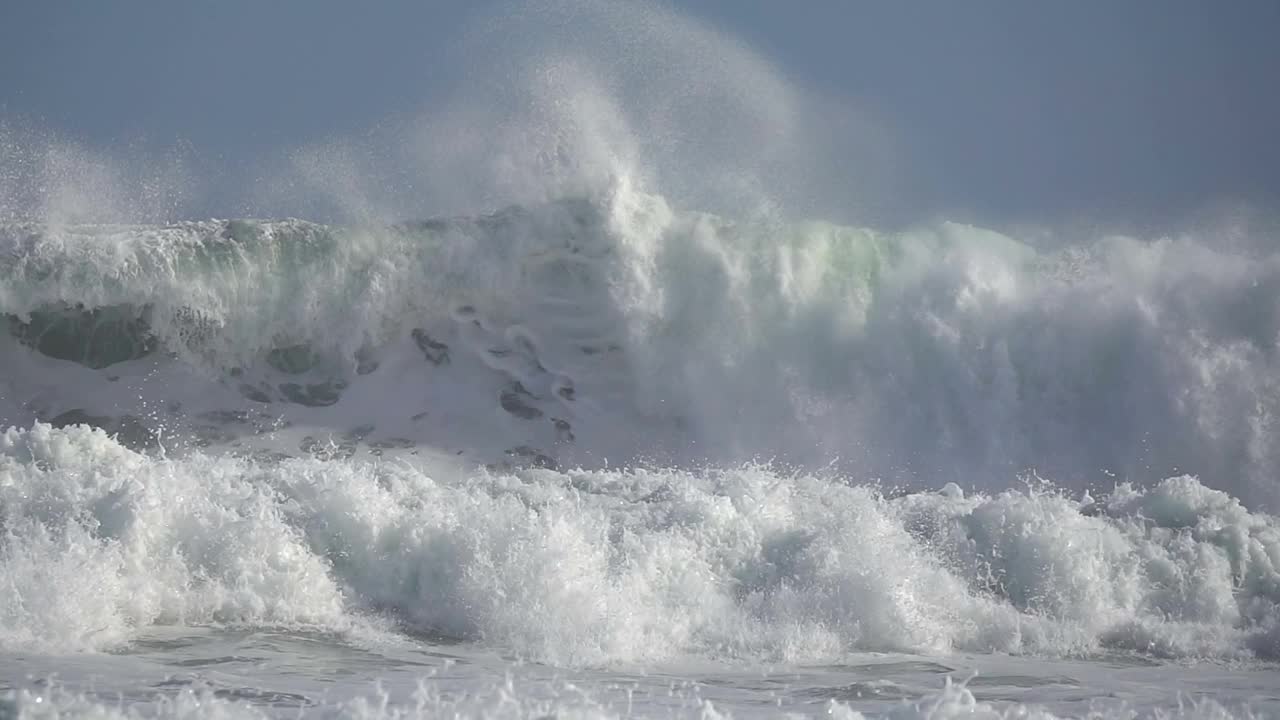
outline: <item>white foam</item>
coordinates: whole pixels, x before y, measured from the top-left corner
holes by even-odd
[[[1106,499],[1104,513],[1083,515],[1079,504],[1055,493],[1010,491],[994,496],[920,493],[887,500],[873,489],[807,475],[782,475],[757,467],[691,473],[669,470],[490,473],[426,472],[406,462],[290,460],[268,466],[226,456],[153,459],[126,450],[96,429],[37,427],[0,436],[0,505],[6,534],[0,559],[7,588],[0,603],[0,647],[57,650],[109,648],[128,641],[134,629],[157,624],[249,624],[359,633],[387,619],[424,632],[486,641],[528,657],[568,666],[704,657],[818,662],[869,650],[940,652],[955,650],[1056,654],[1136,651],[1183,657],[1275,657],[1280,604],[1280,524],[1184,476],[1145,492],[1123,487]]]

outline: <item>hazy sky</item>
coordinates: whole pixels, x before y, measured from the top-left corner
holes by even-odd
[[[1078,214],[1135,219],[1172,215],[1222,200],[1245,200],[1270,212],[1280,204],[1280,1],[1089,0],[1072,2],[856,0],[790,3],[735,0],[688,0],[671,6],[746,42],[796,83],[859,107],[893,130],[897,138],[901,190],[922,213],[955,210],[1002,219],[1059,218]],[[340,2],[325,0],[184,2],[120,0],[112,2],[7,2],[0,10],[0,115],[27,119],[97,146],[140,140],[161,145],[181,140],[229,164],[280,147],[332,135],[359,133],[389,116],[428,106],[461,76],[442,49],[493,2]]]

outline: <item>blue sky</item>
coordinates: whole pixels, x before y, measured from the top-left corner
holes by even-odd
[[[998,221],[1093,217],[1135,222],[1172,217],[1221,202],[1242,201],[1272,212],[1280,199],[1280,1],[1139,0],[1066,2],[903,0],[791,3],[718,0],[690,0],[669,6],[743,41],[797,85],[856,107],[893,131],[901,213],[951,213]],[[0,111],[96,147],[187,142],[204,156],[231,167],[277,149],[332,136],[357,135],[387,119],[444,101],[467,76],[466,62],[445,50],[499,2],[341,2],[329,1],[120,2],[7,3],[0,13]]]

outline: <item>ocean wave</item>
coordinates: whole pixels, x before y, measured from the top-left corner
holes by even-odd
[[[324,226],[297,220],[192,222],[166,226],[6,226],[0,236],[0,310],[9,318],[0,345],[7,370],[0,392],[0,425],[92,420],[114,432],[125,424],[144,446],[164,432],[169,449],[245,442],[271,423],[315,430],[280,442],[294,455],[304,442],[345,444],[376,426],[379,442],[446,447],[499,463],[514,453],[588,467],[644,462],[685,467],[759,460],[810,469],[833,467],[850,476],[892,484],[999,489],[1029,470],[1069,487],[1106,487],[1118,480],[1144,484],[1188,472],[1262,510],[1277,507],[1275,422],[1280,407],[1280,255],[1230,250],[1193,235],[1149,240],[1110,236],[1049,251],[982,228],[946,223],[893,234],[823,223],[764,223],[675,210],[663,199],[616,182],[607,193],[479,216],[377,227]]]
[[[156,458],[133,452],[95,428],[38,426],[0,434],[0,567],[7,590],[0,596],[0,647],[50,652],[107,649],[126,643],[137,629],[163,624],[306,628],[356,634],[383,629],[486,642],[528,658],[569,666],[711,657],[721,660],[834,661],[860,651],[942,653],[954,650],[1076,656],[1121,652],[1169,657],[1280,658],[1280,523],[1189,477],[1170,478],[1145,491],[1123,484],[1102,498],[1075,498],[1047,488],[965,495],[956,486],[897,496],[832,477],[780,473],[756,466],[695,472],[655,469],[489,472],[430,471],[409,463],[290,459],[271,464],[223,455]]]

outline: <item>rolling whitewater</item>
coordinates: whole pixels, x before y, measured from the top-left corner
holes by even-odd
[[[297,149],[242,188],[248,211],[199,221],[177,201],[182,173],[0,125],[0,718],[537,717],[1269,717],[1280,711],[1280,258],[1267,238],[1209,225],[1179,232],[1046,234],[926,218],[885,226],[848,219],[857,183],[832,178],[833,153],[815,144],[839,109],[806,96],[738,42],[663,9],[555,1],[507,21],[525,41],[486,61],[508,85],[475,83],[444,109],[381,135]],[[560,39],[556,12],[569,13],[592,32]]]

